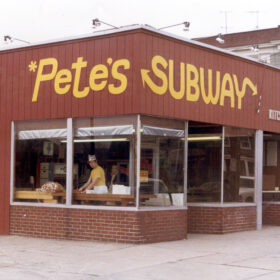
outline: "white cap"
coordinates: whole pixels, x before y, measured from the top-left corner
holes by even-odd
[[[89,163],[91,161],[96,161],[97,160],[95,155],[88,155],[88,159]]]

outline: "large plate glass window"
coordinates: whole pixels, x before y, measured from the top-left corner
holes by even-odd
[[[188,194],[187,198],[188,202],[221,202],[221,169],[222,147],[222,126],[204,123],[193,122],[189,122],[188,149]]]
[[[255,169],[255,130],[230,127],[225,127],[224,170],[224,202],[254,202]]]
[[[117,206],[135,206],[134,158],[135,159],[134,151],[135,129],[136,117],[123,116],[121,117],[88,118],[74,119],[73,162],[73,193],[72,200],[73,204],[86,205]]]
[[[184,122],[153,118],[143,116],[141,119],[142,126],[141,133],[141,146],[140,169],[140,179],[139,202],[139,206],[159,207],[180,206],[178,207],[184,206]]]
[[[264,133],[263,152],[263,182],[262,187],[263,185],[263,201],[280,202],[280,135],[275,133],[266,132]]]
[[[65,203],[66,179],[66,139],[67,135],[66,120],[45,120],[43,121],[20,121],[15,123],[15,144],[14,167],[14,201],[29,202],[56,203]]]

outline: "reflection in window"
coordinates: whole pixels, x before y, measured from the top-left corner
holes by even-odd
[[[222,127],[208,124],[190,122],[189,125],[188,150],[188,202],[219,202],[221,199],[221,162],[222,140]]]
[[[263,169],[263,201],[280,201],[280,162],[279,158],[280,144],[280,135],[272,133],[264,133],[263,158],[264,158]]]
[[[253,130],[236,128],[229,127],[225,127],[225,145],[224,178],[224,202],[254,202],[254,182],[255,178],[254,174],[255,162],[255,134]]]
[[[140,205],[147,206],[183,206],[184,180],[184,130],[169,129],[156,127],[143,126],[143,135],[141,141],[140,193]]]

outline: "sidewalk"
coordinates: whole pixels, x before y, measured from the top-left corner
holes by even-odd
[[[101,280],[134,280],[147,279],[172,280],[213,279],[217,280],[238,279],[276,280],[280,279],[280,227],[265,227],[260,231],[254,231],[222,235],[209,235],[189,234],[188,240],[142,245],[138,245],[92,242],[37,239],[14,236],[0,236],[0,279],[11,280],[34,280],[49,279],[62,280],[67,279],[80,280],[96,279]]]

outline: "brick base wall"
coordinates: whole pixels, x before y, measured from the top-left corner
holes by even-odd
[[[210,207],[192,206],[188,206],[188,233],[203,233],[218,234],[251,230],[256,230],[256,206],[236,207]]]
[[[134,243],[147,243],[186,239],[187,235],[187,210],[138,211],[95,210],[43,207],[22,206],[10,206],[10,234],[45,238],[64,239],[91,240]]]
[[[275,225],[280,226],[280,204],[263,203],[263,224],[270,225]]]

